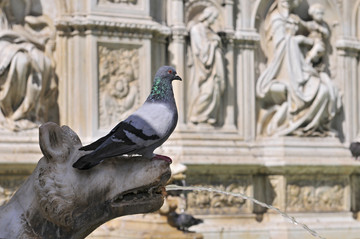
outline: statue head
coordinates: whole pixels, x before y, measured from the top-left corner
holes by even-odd
[[[290,11],[291,10],[299,6],[302,0],[277,0],[277,7],[281,9],[285,9]]]
[[[311,5],[308,11],[309,15],[316,21],[319,22],[323,21],[323,17],[324,17],[325,10],[322,4],[316,3]]]
[[[205,8],[203,12],[201,14],[199,18],[199,21],[203,22],[206,21],[210,24],[209,25],[213,24],[217,18],[219,14],[219,13],[216,7],[212,6]]]

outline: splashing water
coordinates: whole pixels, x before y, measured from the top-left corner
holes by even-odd
[[[166,188],[167,191],[174,191],[178,190],[191,191],[203,191],[219,193],[226,195],[228,195],[242,198],[250,201],[261,206],[275,211],[285,218],[290,220],[293,224],[301,226],[301,227],[307,231],[312,235],[315,237],[322,239],[327,239],[320,235],[315,231],[309,228],[307,225],[297,221],[294,217],[290,216],[276,207],[267,204],[257,200],[257,199],[250,197],[242,193],[235,193],[223,191],[211,188],[192,186],[183,186],[171,185],[167,185]]]

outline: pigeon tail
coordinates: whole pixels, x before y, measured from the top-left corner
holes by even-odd
[[[197,225],[203,223],[203,220],[201,219],[196,219],[196,217],[193,223],[193,225]]]
[[[89,151],[97,149],[95,148],[97,147],[91,144],[89,145],[84,146],[80,148],[79,149],[79,150],[84,151]]]
[[[80,170],[87,170],[99,164],[102,160],[100,160],[96,158],[91,158],[94,156],[90,154],[88,154],[79,158],[72,166]]]

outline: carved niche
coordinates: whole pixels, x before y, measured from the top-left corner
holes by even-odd
[[[105,129],[111,127],[117,124],[120,120],[124,119],[132,113],[139,105],[139,76],[138,72],[139,66],[139,51],[137,47],[130,46],[98,45],[99,69],[99,129]]]
[[[226,86],[225,65],[224,67],[223,48],[221,38],[216,31],[216,27],[221,20],[220,11],[217,7],[210,4],[206,5],[202,2],[197,4],[194,2],[192,8],[188,8],[187,29],[189,33],[188,50],[188,61],[187,59],[188,68],[189,82],[188,87],[189,97],[188,121],[196,125],[212,125],[216,126],[220,125],[223,119],[221,117],[223,105],[223,98]]]
[[[256,94],[260,108],[258,115],[258,134],[266,136],[284,136],[288,135],[303,136],[337,136],[337,129],[333,125],[335,118],[340,112],[342,106],[341,95],[333,80],[329,63],[329,57],[332,53],[331,39],[333,29],[324,18],[326,10],[320,3],[309,5],[308,14],[312,19],[304,20],[295,11],[300,1],[293,0],[285,2],[277,0],[270,7],[263,23],[263,29],[260,29],[262,50],[267,61],[260,74],[256,84]]]

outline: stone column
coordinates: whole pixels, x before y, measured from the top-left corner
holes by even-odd
[[[256,126],[255,83],[256,82],[255,75],[255,52],[259,38],[257,34],[253,33],[250,35],[248,32],[245,36],[239,31],[237,31],[235,36],[236,60],[236,67],[237,89],[236,89],[238,113],[237,123],[239,128],[239,133],[245,141],[252,141],[255,139],[256,131]]]
[[[171,13],[169,21],[172,23],[171,28],[172,33],[169,48],[169,61],[176,69],[179,76],[185,77],[185,53],[186,45],[185,38],[187,34],[184,21],[184,5],[182,0],[173,0],[169,1],[168,10]],[[174,92],[179,112],[178,128],[184,127],[185,123],[185,111],[184,98],[185,96],[184,91],[186,83],[184,78],[184,82],[181,84],[174,84]]]
[[[360,137],[360,116],[359,118],[360,110],[360,97],[358,93],[360,89],[359,79],[360,75],[360,71],[358,67],[359,62],[360,48],[360,42],[355,40],[339,39],[336,44],[338,55],[338,65],[337,72],[338,82],[342,82],[342,89],[346,92],[343,96],[343,101],[345,117],[346,120],[343,123],[345,139],[348,143],[356,138]]]
[[[224,94],[226,108],[225,111],[226,118],[225,116],[224,129],[230,129],[234,128],[236,124],[235,119],[236,92],[235,87],[236,83],[235,82],[236,77],[235,76],[235,66],[234,61],[235,63],[234,46],[234,18],[233,14],[234,10],[234,0],[225,0],[224,3],[224,19],[224,30],[226,34],[225,40],[226,44],[225,54],[224,58],[228,65],[227,65],[226,69],[227,87],[226,94]]]
[[[226,0],[224,1],[225,13],[225,31],[233,33],[234,31],[234,18],[233,14],[234,10],[233,8],[234,6],[234,1],[232,0]]]

